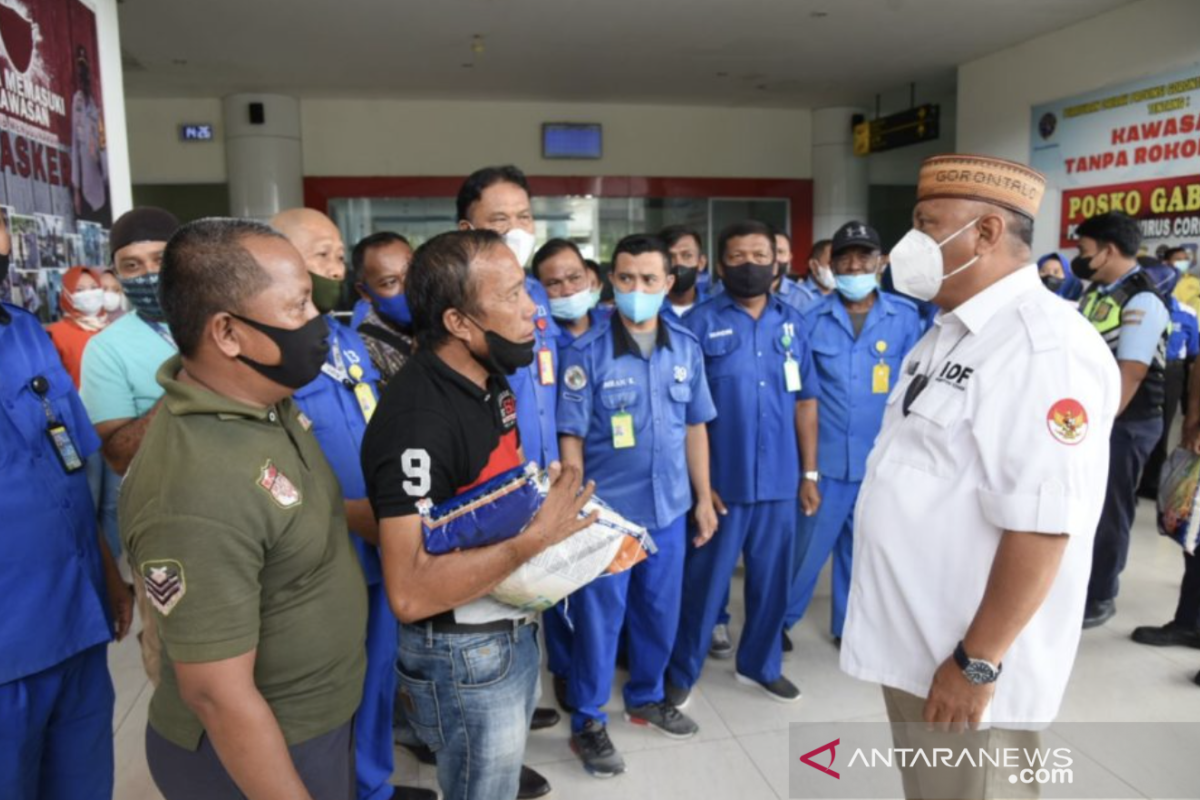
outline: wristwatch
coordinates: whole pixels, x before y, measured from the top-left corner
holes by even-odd
[[[821,475],[819,471],[808,471],[803,473],[802,478],[806,480],[810,481],[814,483],[819,483]]]
[[[995,665],[985,660],[969,658],[961,640],[954,650],[954,658],[956,663],[962,671],[965,678],[973,685],[982,685],[995,682],[1001,674],[1003,664]]]

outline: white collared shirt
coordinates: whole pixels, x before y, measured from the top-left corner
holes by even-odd
[[[981,602],[998,545],[1005,530],[1071,536],[1048,597],[1006,654],[988,717],[997,727],[1039,727],[1056,717],[1079,643],[1095,531],[1101,512],[1107,479],[1110,432],[1120,399],[1120,373],[1103,339],[1084,318],[1043,287],[1032,264],[1000,280],[949,313],[943,313],[905,360],[868,463],[855,514],[853,570],[840,664],[847,674],[926,697],[936,670],[964,636]],[[903,414],[904,399],[915,376],[928,374],[928,384]]]

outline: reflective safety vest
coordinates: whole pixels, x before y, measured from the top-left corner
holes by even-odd
[[[1124,280],[1109,292],[1104,293],[1100,291],[1103,287],[1093,284],[1080,300],[1080,311],[1104,338],[1116,359],[1122,324],[1123,309],[1135,296],[1148,292],[1152,293],[1162,302],[1149,277],[1144,271],[1139,270]],[[1143,420],[1162,416],[1164,404],[1165,371],[1170,325],[1161,334],[1155,354],[1144,379],[1125,411],[1118,419],[1125,421]]]

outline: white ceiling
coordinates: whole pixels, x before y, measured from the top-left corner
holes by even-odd
[[[212,96],[241,91],[273,91],[308,96],[350,95],[419,98],[615,102],[730,106],[815,107],[843,103],[870,103],[873,96],[917,82],[920,91],[953,87],[956,65],[1118,7],[1128,0],[204,0],[120,0],[120,24],[127,93],[137,96]],[[474,36],[481,35],[483,52],[473,53]]]

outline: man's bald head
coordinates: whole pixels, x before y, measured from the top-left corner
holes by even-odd
[[[335,280],[343,280],[345,273],[345,248],[339,228],[328,216],[316,210],[307,208],[294,208],[279,212],[270,221],[271,225],[289,239],[301,254],[309,271],[318,275]]]

